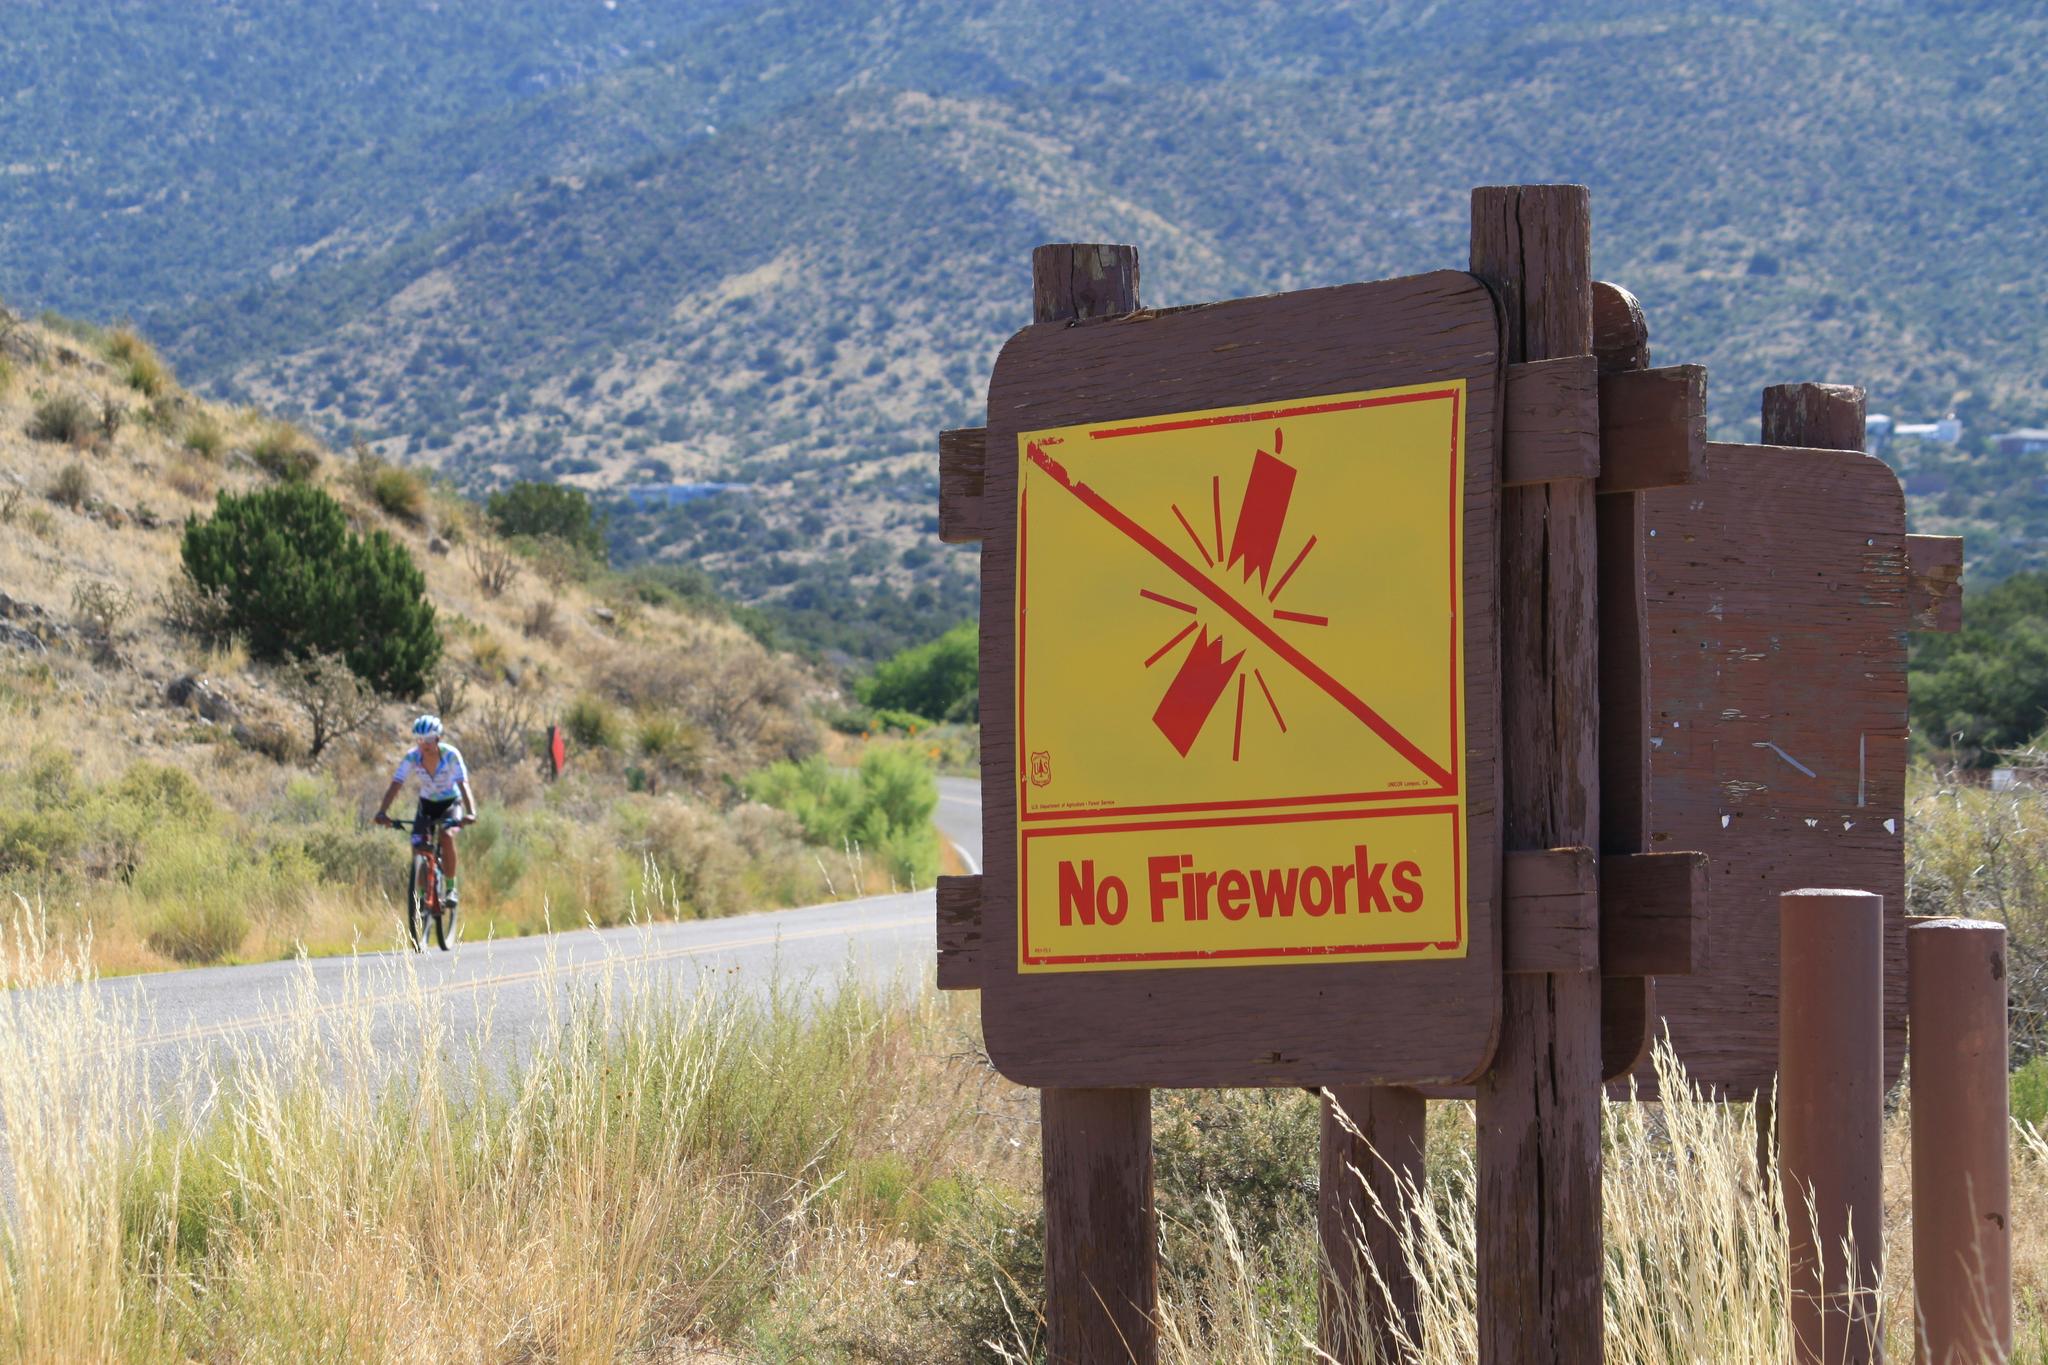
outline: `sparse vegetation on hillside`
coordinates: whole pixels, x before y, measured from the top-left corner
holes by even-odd
[[[324,490],[294,481],[243,495],[220,494],[212,517],[187,521],[181,547],[183,566],[198,591],[218,594],[226,606],[225,628],[244,639],[257,659],[271,662],[325,652],[345,658],[349,668],[381,691],[403,699],[420,695],[439,661],[442,645],[424,580],[409,552],[381,528],[360,537],[350,530],[341,506]]]
[[[886,888],[888,859],[854,847],[814,848],[796,818],[743,798],[742,784],[761,767],[812,756],[828,738],[810,708],[834,702],[832,685],[733,625],[729,605],[679,572],[632,579],[582,564],[571,574],[505,548],[482,510],[438,483],[373,457],[337,460],[312,447],[304,481],[283,480],[239,455],[277,431],[267,415],[202,402],[174,384],[142,396],[91,329],[10,323],[0,346],[21,371],[0,392],[0,893],[46,904],[55,933],[86,936],[109,971],[340,950],[391,939],[401,844],[365,823],[418,707],[436,708],[475,767],[485,820],[465,836],[469,932],[500,935],[639,914],[710,916]],[[28,432],[41,396],[64,391],[123,417],[60,455]],[[571,743],[568,772],[545,784],[538,759],[543,735],[582,696],[611,718],[603,743]],[[516,570],[490,594],[472,577],[464,550],[500,549]],[[170,806],[134,795],[164,771],[185,776],[192,791]],[[364,698],[355,675],[402,695]]]

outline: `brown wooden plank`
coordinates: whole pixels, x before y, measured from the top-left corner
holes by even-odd
[[[1961,537],[1909,535],[1905,538],[1909,572],[1908,607],[1913,630],[1948,633],[1960,631],[1963,623],[1963,541]]]
[[[1644,494],[1651,659],[1651,848],[1706,851],[1713,940],[1706,971],[1658,982],[1660,1018],[1692,1080],[1742,1100],[1771,1089],[1778,1065],[1778,894],[1814,884],[1870,890],[1886,901],[1886,1084],[1898,1076],[1905,1044],[1904,811],[1908,570],[1903,496],[1896,478],[1879,460],[1858,452],[1710,443],[1707,476],[1698,486]],[[1640,1094],[1656,1095],[1654,1071],[1636,1072]]]
[[[1413,1269],[1404,1253],[1401,1234],[1411,1192],[1424,1188],[1427,1102],[1419,1092],[1398,1087],[1335,1087],[1323,1092],[1318,1222],[1327,1273],[1320,1285],[1320,1339],[1322,1351],[1337,1365],[1358,1365],[1399,1359],[1398,1342],[1423,1340],[1418,1292]]]
[[[1146,1090],[1053,1088],[1043,1091],[1041,1104],[1046,1233],[1046,1345],[1051,1365],[1099,1365],[1102,1361],[1150,1365],[1157,1360],[1157,1244],[1150,1093]]]
[[[1588,972],[1599,969],[1601,896],[1599,862],[1590,846],[1560,849],[1515,851],[1505,854],[1503,869],[1503,968],[1509,973]]]
[[[1157,1240],[1152,1171],[1150,1090],[1045,1088],[1041,1094],[1042,1175],[1046,1215],[1046,1315],[1048,1359],[1055,1365],[1083,1365],[1112,1360],[1154,1365],[1157,1359]],[[1033,252],[1034,323],[1040,325],[1129,312],[1138,307],[1138,262],[1135,248],[1092,244],[1049,244]],[[1015,824],[996,837],[995,846],[1015,851]],[[984,764],[985,821],[990,772]],[[983,895],[985,938],[990,899]],[[1015,755],[1012,745],[1008,764],[1014,777]],[[1014,787],[1008,789],[1014,821]],[[1013,946],[1004,961],[1014,964]]]
[[[1606,975],[1623,978],[1690,974],[1707,969],[1709,925],[1706,854],[1690,851],[1603,856],[1599,868],[1599,949],[1601,969]]]
[[[1523,1362],[1594,1365],[1602,1359],[1600,979],[1594,971],[1505,978],[1500,1037],[1492,1068],[1478,1081],[1478,1356],[1483,1365]],[[1508,849],[1593,845],[1600,835],[1595,497],[1587,483],[1569,480],[1502,493],[1501,586],[1503,838]],[[1590,195],[1583,186],[1542,186],[1475,189],[1472,202],[1471,265],[1503,301],[1509,362],[1591,354]]]
[[[1592,287],[1594,337],[1593,348],[1601,374],[1650,369],[1650,338],[1644,311],[1635,296],[1621,285],[1596,280]]]
[[[1603,494],[1626,493],[1691,484],[1701,476],[1706,440],[1706,371],[1702,365],[1681,365],[1648,370],[1604,373],[1599,378],[1601,472],[1597,490]]]
[[[981,538],[981,504],[986,453],[986,431],[982,427],[940,431],[939,439],[939,536],[944,543],[973,543]]]
[[[938,877],[935,897],[937,918],[937,987],[941,990],[979,989],[980,971],[982,877],[978,875]]]
[[[1762,443],[1767,445],[1861,451],[1866,448],[1865,423],[1866,395],[1861,387],[1804,382],[1771,386],[1762,395]]]
[[[1648,642],[1642,566],[1645,535],[1641,495],[1611,494],[1597,499],[1600,700],[1601,848],[1603,855],[1626,855],[1647,849],[1649,781]],[[1646,977],[1621,977],[1605,972],[1601,992],[1603,1077],[1612,1080],[1628,1075],[1649,1052],[1653,1042],[1654,982]],[[1646,369],[1650,362],[1649,326],[1634,295],[1617,285],[1596,281],[1593,287],[1594,345],[1603,376]]]
[[[1598,378],[1593,356],[1571,356],[1508,366],[1502,460],[1502,487],[1515,487],[1567,478],[1591,479],[1599,475]]]
[[[1500,402],[1499,313],[1485,286],[1461,271],[1023,330],[1004,345],[989,395],[989,449],[1013,450],[1019,432],[1045,427],[1458,379],[1465,380],[1464,604],[1467,955],[1464,959],[1043,974],[1018,973],[1018,791],[1015,618],[1018,473],[1014,458],[988,462],[981,557],[984,837],[983,1025],[991,1057],[1008,1078],[1031,1085],[1339,1085],[1468,1080],[1487,1065],[1499,1009],[1498,644],[1495,616]]]

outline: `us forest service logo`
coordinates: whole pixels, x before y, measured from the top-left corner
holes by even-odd
[[[1463,381],[1029,432],[1018,437],[1017,751],[1030,757],[1019,787],[1019,971],[1034,972],[1458,957],[1465,955],[1462,599]],[[1058,786],[1050,786],[1051,753],[1063,755]]]

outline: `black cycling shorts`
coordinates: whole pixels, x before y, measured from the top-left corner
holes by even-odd
[[[459,798],[450,798],[437,800],[419,799],[414,816],[413,841],[416,845],[423,843],[422,826],[430,822],[446,825],[456,810]]]

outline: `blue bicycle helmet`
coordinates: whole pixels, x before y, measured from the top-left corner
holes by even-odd
[[[431,714],[423,714],[413,723],[412,734],[417,738],[439,738],[444,732],[444,727],[439,717]]]

